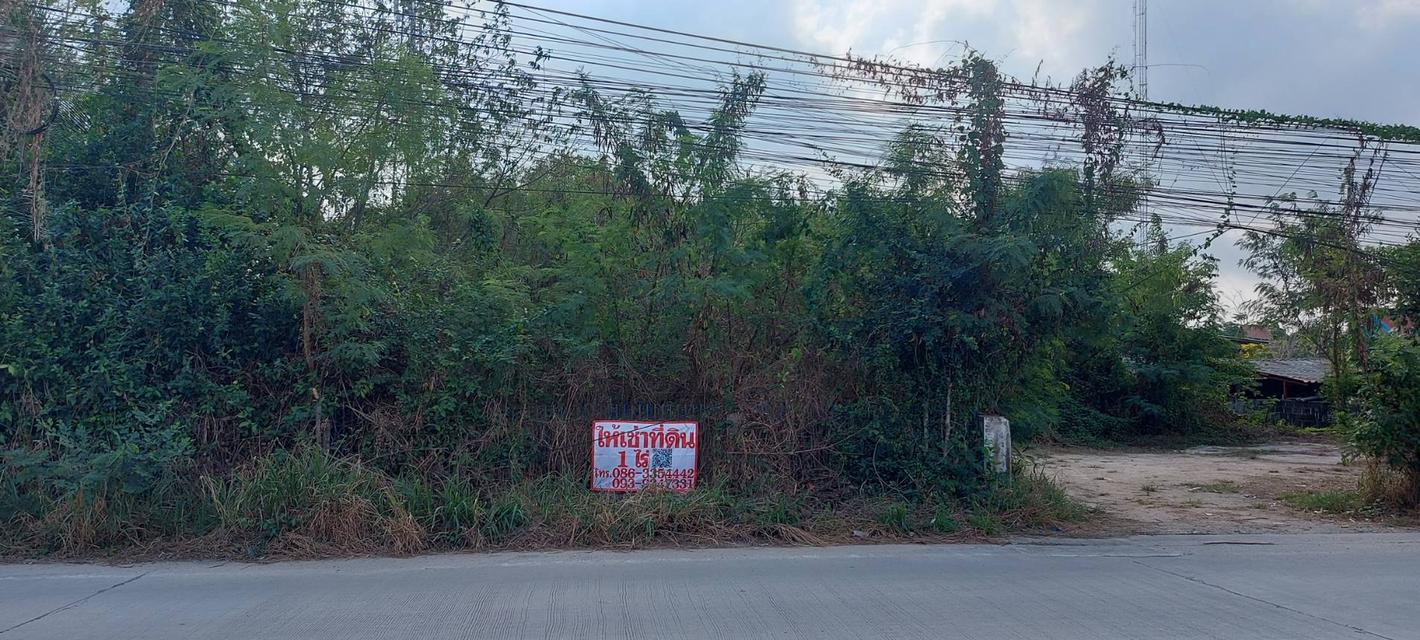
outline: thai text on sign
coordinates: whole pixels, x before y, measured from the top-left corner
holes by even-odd
[[[607,421],[593,422],[592,476],[591,487],[593,491],[632,492],[648,487],[659,487],[678,492],[688,491],[695,486],[698,448],[698,425],[694,422]]]

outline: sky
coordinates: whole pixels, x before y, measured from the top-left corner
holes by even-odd
[[[1149,3],[1149,95],[1152,100],[1420,125],[1420,0],[1154,0]],[[1004,72],[1025,79],[1037,76],[1066,82],[1082,69],[1113,60],[1133,64],[1133,0],[726,0],[691,2],[668,0],[534,0],[540,6],[738,40],[827,53],[884,54],[927,65],[953,60],[968,46],[999,62]],[[1223,239],[1211,251],[1220,261],[1219,289],[1225,305],[1232,310],[1249,297],[1256,280],[1236,263],[1242,254]]]

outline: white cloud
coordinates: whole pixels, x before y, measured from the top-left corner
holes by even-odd
[[[1420,17],[1420,0],[1375,0],[1371,2],[1361,2],[1356,8],[1358,18],[1361,25],[1371,29],[1381,29],[1393,26],[1394,22]]]
[[[996,0],[795,0],[792,6],[792,32],[795,38],[805,45],[826,53],[840,54],[852,49],[856,54],[871,55],[891,52],[899,57],[923,64],[934,64],[937,54],[954,39],[951,19],[987,17],[999,11],[1003,2]]]
[[[1017,61],[1032,63],[1043,61],[1054,71],[1066,73],[1100,64],[1098,38],[1092,37],[1092,29],[1098,26],[1103,11],[1097,0],[1066,2],[1055,0],[1015,0],[1012,32],[1015,45],[1015,57],[1025,59]]]
[[[1030,75],[1043,60],[1045,73],[1068,78],[1082,68],[1103,63],[1100,43],[1103,32],[1116,22],[1128,22],[1127,10],[1101,0],[883,0],[794,0],[790,10],[792,35],[804,47],[828,53],[841,53],[851,50],[860,55],[888,54],[919,64],[934,66],[943,62],[942,57],[961,51],[963,40],[992,58],[1005,60],[1009,73]]]
[[[886,3],[878,3],[871,0],[855,2],[833,3],[816,0],[795,0],[792,11],[793,21],[793,35],[802,42],[826,53],[839,54],[851,49],[865,38],[872,22],[884,15]]]

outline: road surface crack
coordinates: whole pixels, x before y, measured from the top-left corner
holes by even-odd
[[[1359,633],[1384,640],[1396,640],[1396,639],[1359,627],[1341,622],[1319,615],[1290,607],[1258,597],[1242,593],[1217,584],[1211,583],[1201,579],[1145,563],[1137,559],[1131,561],[1141,566],[1197,584],[1219,590],[1232,595],[1270,606],[1299,615],[1318,620],[1334,625],[1350,629]]]
[[[149,572],[144,572],[137,575],[104,588],[77,600],[61,606],[39,615],[6,628],[0,631],[0,635],[4,634],[62,611],[70,609],[79,605],[97,596],[117,588],[133,582],[145,576]]]

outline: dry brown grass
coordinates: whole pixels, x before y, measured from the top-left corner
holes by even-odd
[[[1395,511],[1414,511],[1420,507],[1420,477],[1400,472],[1371,460],[1364,469],[1360,479],[1359,493],[1366,502],[1379,505]]]
[[[60,501],[35,526],[40,530],[52,532],[58,543],[56,553],[64,557],[98,550],[101,545],[112,545],[118,541],[109,539],[107,531],[113,527],[106,496],[81,489],[68,498]]]

